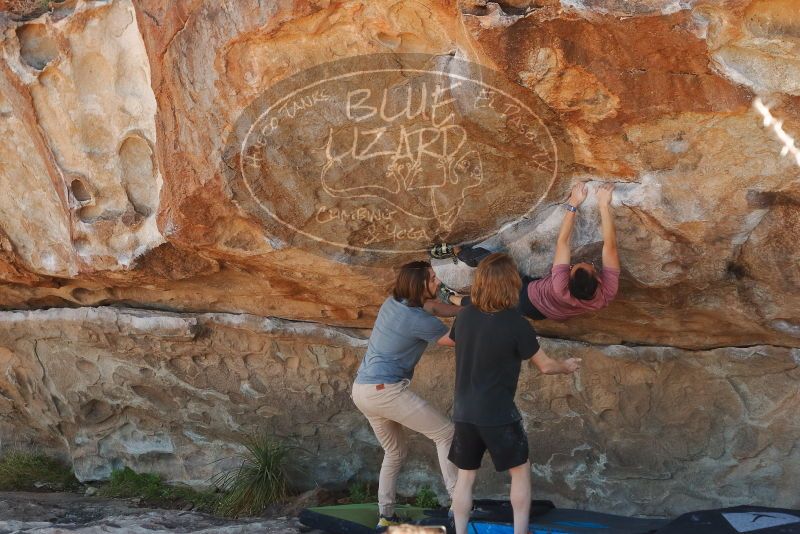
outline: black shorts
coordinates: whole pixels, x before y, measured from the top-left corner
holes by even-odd
[[[534,320],[545,320],[547,317],[533,305],[529,297],[528,290],[528,286],[532,281],[540,279],[524,275],[521,275],[522,283],[522,287],[520,291],[519,298],[518,309],[521,314]]]
[[[479,426],[468,423],[456,422],[453,441],[447,458],[460,469],[467,470],[476,470],[480,467],[483,455],[487,449],[497,472],[505,471],[523,464],[529,459],[529,452],[527,436],[520,420],[507,425],[497,426]]]

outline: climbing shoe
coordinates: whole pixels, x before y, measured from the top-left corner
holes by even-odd
[[[457,258],[452,246],[446,243],[435,244],[430,250],[429,253],[432,258],[437,259],[443,259],[452,258],[454,262],[457,262]]]

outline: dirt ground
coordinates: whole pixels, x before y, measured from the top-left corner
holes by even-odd
[[[73,534],[128,533],[132,534],[181,533],[234,534],[254,533],[319,534],[319,531],[310,531],[300,525],[296,518],[290,517],[248,519],[244,520],[228,520],[190,511],[151,509],[138,507],[134,501],[117,499],[107,499],[68,493],[26,493],[22,492],[6,493],[0,492],[0,534],[24,533],[49,534]]]

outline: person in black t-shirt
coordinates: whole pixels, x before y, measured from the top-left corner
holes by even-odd
[[[509,471],[512,479],[510,499],[514,513],[514,534],[527,533],[531,498],[530,471],[527,436],[522,425],[521,416],[514,402],[522,361],[529,359],[545,374],[574,373],[579,367],[581,359],[571,358],[561,361],[550,358],[539,346],[535,330],[516,308],[522,282],[512,258],[506,254],[494,253],[483,260],[476,271],[471,291],[472,304],[460,311],[449,333],[456,345],[456,377],[454,411],[455,433],[448,457],[459,469],[452,505],[457,534],[466,534],[470,509],[472,505],[472,488],[484,453],[488,450],[497,471]]]

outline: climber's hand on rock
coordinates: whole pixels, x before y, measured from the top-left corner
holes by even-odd
[[[609,182],[603,184],[598,187],[596,195],[597,195],[598,206],[602,207],[610,205],[612,199],[612,195],[615,185],[614,183]]]
[[[580,206],[586,198],[588,193],[588,187],[585,183],[581,182],[574,185],[572,188],[568,203],[573,206],[576,207]]]

